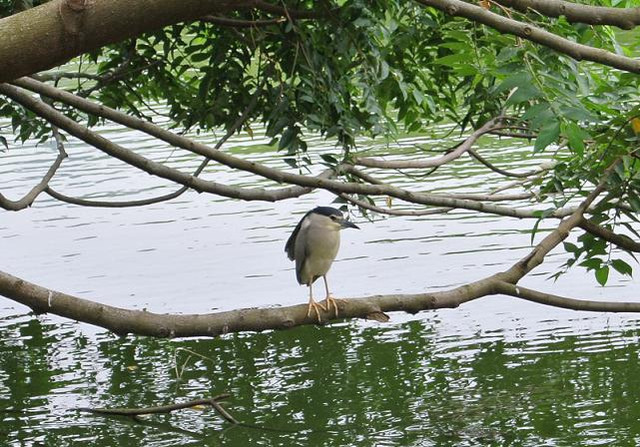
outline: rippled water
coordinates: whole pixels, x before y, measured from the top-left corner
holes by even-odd
[[[136,337],[118,338],[97,328],[47,316],[34,317],[23,307],[0,297],[0,437],[8,445],[272,445],[634,445],[640,434],[638,395],[638,315],[574,312],[493,296],[457,308],[411,315],[393,314],[390,324],[356,321],[261,334],[234,334],[212,340],[158,340]],[[275,204],[241,202],[190,192],[171,202],[133,209],[93,209],[60,204],[43,195],[32,208],[16,213],[0,211],[0,269],[42,285],[116,306],[182,313],[306,302],[306,290],[298,286],[282,245],[305,210],[333,200],[326,191]],[[506,268],[529,251],[533,222],[458,211],[436,216],[368,220],[354,216],[363,231],[347,231],[329,282],[337,297],[447,289]],[[52,185],[63,193],[85,197],[119,200],[148,197],[174,190],[175,186],[141,173],[72,140],[67,147],[69,154]],[[626,300],[638,297],[638,280],[612,276],[606,288],[582,271],[570,272],[555,283],[545,280],[565,259],[560,250],[522,284],[574,297]],[[247,426],[230,427],[209,411],[186,410],[170,416],[153,416],[140,423],[124,418],[104,418],[77,411],[79,407],[147,406],[223,393],[233,394],[226,407]],[[3,194],[16,199],[38,181],[56,155],[50,147],[15,147],[0,155],[0,180]],[[400,178],[396,173],[385,179],[401,185],[434,190],[481,192],[499,184],[484,167],[463,160],[426,177]],[[106,136],[147,156],[189,172],[201,161],[133,133],[107,126]],[[530,148],[507,140],[486,143],[486,154],[503,168],[535,167],[541,160],[529,160]],[[223,150],[283,168],[256,128],[253,137],[237,136]],[[204,176],[225,184],[271,186],[251,175],[234,173],[211,164]],[[414,144],[445,144],[433,136],[409,137],[392,146],[416,157],[430,156],[416,151]],[[331,145],[315,140],[310,153],[333,152]],[[361,142],[374,153],[388,151],[383,145]],[[215,143],[214,135],[200,139]]]

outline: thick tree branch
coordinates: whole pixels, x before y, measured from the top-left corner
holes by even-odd
[[[0,271],[0,294],[32,309],[37,313],[49,313],[102,327],[122,336],[129,333],[159,337],[217,336],[222,334],[246,331],[259,331],[271,329],[284,329],[306,324],[317,324],[316,315],[307,316],[307,303],[277,308],[252,308],[205,314],[160,314],[139,310],[123,309],[87,300],[60,292],[50,290]],[[382,312],[401,311],[416,313],[422,310],[441,308],[454,308],[465,302],[491,293],[491,280],[485,279],[448,291],[408,295],[382,295],[338,301],[340,318],[365,318],[369,315]],[[336,319],[333,311],[321,311],[322,322]]]
[[[546,293],[501,281],[497,281],[495,285],[496,292],[507,295],[546,305],[580,311],[609,312],[640,312],[640,302],[623,302],[574,299]]]
[[[442,156],[425,160],[383,160],[372,158],[360,157],[355,160],[355,164],[369,167],[395,169],[426,168],[431,168],[441,166],[460,157],[466,152],[470,150],[477,140],[483,135],[499,128],[499,124],[503,117],[496,117],[485,124],[471,134],[468,138],[452,151]]]
[[[0,59],[2,66],[0,73],[0,82],[5,82],[26,75],[39,72],[64,63],[74,57],[92,50],[170,25],[186,21],[193,21],[207,14],[228,12],[252,7],[255,2],[248,0],[141,0],[133,2],[129,0],[92,1],[53,0],[0,20]]]
[[[640,252],[640,244],[629,237],[625,235],[620,235],[608,229],[602,227],[592,222],[585,218],[582,218],[578,225],[586,231],[596,236],[606,240],[621,248],[631,252]]]
[[[500,32],[514,35],[542,45],[566,55],[578,61],[587,60],[634,73],[640,73],[640,60],[638,60],[615,54],[605,50],[576,43],[530,24],[507,18],[491,12],[479,6],[472,5],[461,0],[417,0],[420,4],[436,8],[449,15],[463,17],[473,21],[493,28]]]
[[[523,12],[534,10],[548,17],[556,17],[565,16],[569,22],[596,25],[613,25],[623,29],[631,29],[640,24],[640,8],[616,8],[586,5],[559,0],[493,0],[498,3],[505,6],[514,8]]]
[[[502,281],[515,284],[532,270],[542,263],[547,254],[567,238],[571,230],[580,224],[586,211],[597,197],[606,189],[606,182],[602,180],[596,188],[588,194],[586,198],[582,202],[569,217],[561,221],[557,228],[550,233],[526,256],[515,264],[508,270],[497,275]],[[613,166],[605,172],[604,178],[607,178]]]

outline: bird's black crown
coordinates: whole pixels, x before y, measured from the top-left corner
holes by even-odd
[[[311,213],[320,214],[320,215],[329,216],[327,217],[334,215],[339,217],[343,217],[343,215],[341,211],[337,209],[331,207],[325,206],[319,206],[312,210]]]

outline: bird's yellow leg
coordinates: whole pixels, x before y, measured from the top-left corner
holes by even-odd
[[[321,304],[314,301],[313,297],[312,288],[312,284],[309,284],[309,302],[308,306],[307,317],[310,317],[312,310],[315,311],[318,321],[318,322],[322,322],[322,320],[319,309],[318,308],[322,309],[324,311],[328,310]]]
[[[331,310],[332,305],[335,313],[335,317],[338,317],[338,306],[337,302],[339,301],[344,302],[344,300],[340,299],[336,299],[332,297],[329,291],[326,275],[323,278],[325,286],[326,296],[325,300],[326,302],[326,310],[330,312]]]

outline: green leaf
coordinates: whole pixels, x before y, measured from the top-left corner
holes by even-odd
[[[585,135],[584,131],[580,128],[575,123],[571,122],[566,126],[565,131],[569,143],[569,147],[574,151],[581,157],[583,156],[585,148],[584,141]]]
[[[611,261],[611,263],[612,267],[617,271],[623,275],[632,276],[632,268],[629,264],[624,261],[620,259],[615,259]]]
[[[578,252],[579,249],[578,248],[575,244],[567,242],[564,242],[564,248],[567,252],[574,253]]]
[[[534,225],[531,232],[531,239],[530,244],[533,245],[535,235],[537,231],[539,225],[542,220],[542,218],[541,218],[537,220]]]
[[[629,197],[629,203],[634,211],[637,213],[640,213],[640,197],[637,196],[639,195],[634,194],[630,194]]]
[[[540,131],[534,145],[534,152],[538,152],[543,150],[549,145],[557,140],[559,136],[560,132],[560,124],[556,119],[544,125]]]
[[[595,275],[596,279],[600,285],[604,286],[607,283],[609,274],[609,267],[606,265],[596,270]]]
[[[598,258],[591,258],[586,260],[579,264],[581,266],[585,267],[589,270],[599,269],[600,268],[602,264],[602,260]]]
[[[5,147],[7,151],[9,149],[7,140],[4,136],[0,136],[0,141]]]
[[[540,96],[540,92],[532,83],[527,85],[518,87],[516,91],[511,94],[505,103],[505,107],[512,105],[521,103]]]

